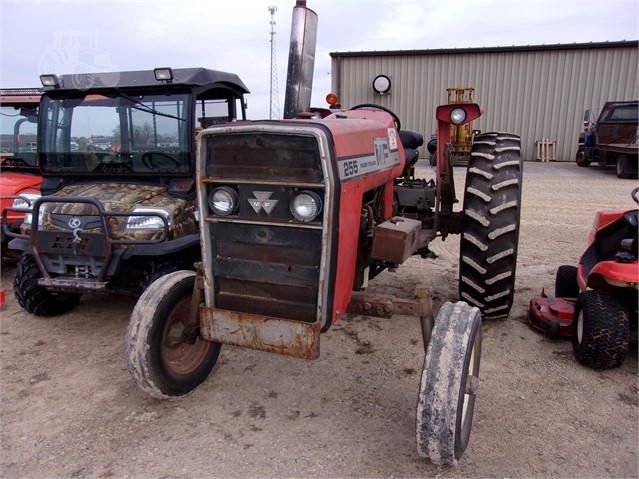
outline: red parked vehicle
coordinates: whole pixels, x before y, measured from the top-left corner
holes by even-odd
[[[40,196],[40,189],[41,179],[39,172],[36,147],[37,139],[37,114],[41,93],[37,88],[28,89],[0,89],[0,214],[8,207],[25,208]],[[7,215],[8,226],[11,231],[18,232],[25,214],[14,212]],[[3,255],[9,251],[3,228],[0,228],[2,232],[1,242]]]
[[[611,368],[620,366],[625,359],[630,341],[637,338],[638,297],[639,281],[638,240],[637,236],[639,209],[627,210],[606,210],[597,212],[590,236],[589,246],[583,254],[577,267],[565,265],[559,267],[557,272],[554,298],[547,297],[544,293],[531,301],[529,319],[532,326],[547,333],[554,338],[562,336],[571,337],[576,358],[581,363],[592,368]],[[632,190],[632,197],[639,205],[639,187]]]

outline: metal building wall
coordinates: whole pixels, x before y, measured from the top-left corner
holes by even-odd
[[[547,138],[557,141],[556,160],[572,161],[576,153],[578,136],[583,129],[583,113],[588,108],[598,111],[607,100],[631,100],[639,98],[638,71],[638,41],[539,46],[373,52],[332,52],[332,88],[345,107],[363,103],[376,103],[387,107],[397,113],[402,122],[402,128],[422,133],[427,141],[436,129],[434,115],[436,106],[447,102],[446,89],[452,87],[475,87],[475,100],[483,110],[483,116],[472,127],[484,131],[506,131],[520,134],[522,138],[522,151],[526,160],[536,159],[535,140]],[[392,88],[389,94],[381,96],[372,91],[372,79],[381,73],[392,78]]]

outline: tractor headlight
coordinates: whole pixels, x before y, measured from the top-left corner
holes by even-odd
[[[211,191],[208,196],[208,202],[209,206],[214,213],[219,216],[227,216],[234,213],[236,211],[239,202],[237,192],[232,188],[225,186],[221,186]]]
[[[135,207],[132,211],[133,215],[128,217],[126,224],[126,229],[162,229],[166,225],[162,218],[166,219],[166,223],[170,228],[174,222],[171,214],[167,209],[156,207]],[[144,215],[135,215],[135,213],[149,213]]]
[[[456,125],[460,125],[464,123],[466,119],[466,111],[462,108],[456,108],[451,111],[450,115],[450,119],[452,123]]]
[[[322,207],[322,203],[320,197],[312,191],[304,190],[295,195],[290,202],[290,210],[293,216],[299,221],[304,223],[312,221],[320,214]]]

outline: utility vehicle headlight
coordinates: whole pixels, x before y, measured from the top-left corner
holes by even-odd
[[[12,208],[31,208],[34,201],[38,199],[42,195],[35,193],[23,193],[19,197],[14,199],[12,203]]]
[[[215,189],[209,193],[208,198],[209,206],[214,213],[219,216],[226,216],[234,213],[238,205],[238,196],[236,191],[232,188],[226,186],[222,186]]]
[[[33,193],[29,193],[20,195],[20,196],[25,197],[28,201],[22,198],[17,198],[13,201],[12,206],[18,208],[27,208],[32,209],[34,203],[41,195]],[[38,221],[39,229],[43,229],[43,223],[47,204],[42,204],[39,209],[38,214]],[[33,223],[33,213],[26,213],[24,216],[23,223],[28,226]]]
[[[173,219],[171,213],[163,208],[153,207],[135,207],[132,211],[132,213],[149,213],[149,215],[129,216],[126,223],[126,229],[163,229],[166,223],[161,219],[164,218],[169,228],[173,225]]]
[[[451,111],[450,115],[450,119],[452,123],[456,125],[460,125],[464,123],[466,119],[466,112],[464,109],[460,108],[456,108]]]
[[[320,198],[316,193],[306,190],[300,192],[293,197],[290,203],[290,210],[293,216],[299,221],[304,223],[312,221],[320,214],[322,207],[322,203]]]

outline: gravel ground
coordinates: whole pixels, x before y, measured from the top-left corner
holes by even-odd
[[[526,163],[515,301],[509,320],[484,323],[480,389],[470,443],[458,467],[437,467],[417,457],[415,446],[415,409],[423,357],[418,320],[400,315],[390,320],[348,315],[322,337],[321,358],[313,362],[225,346],[212,376],[199,388],[182,400],[164,401],[149,398],[134,385],[124,362],[124,335],[134,301],[126,298],[84,296],[75,311],[58,317],[38,318],[25,313],[16,303],[11,292],[15,262],[2,260],[2,286],[8,296],[0,318],[0,397],[1,439],[0,478],[127,477],[131,478],[272,477],[638,477],[638,431],[637,346],[632,344],[627,361],[618,370],[592,371],[575,362],[569,340],[550,340],[529,327],[526,318],[529,300],[544,288],[552,292],[556,268],[562,264],[576,264],[586,245],[596,210],[634,207],[629,193],[637,181],[617,179],[611,169],[556,163]],[[383,273],[371,283],[371,290],[409,297],[416,286],[434,288],[436,311],[444,301],[456,299],[458,251],[457,238],[433,244],[437,259],[412,258],[395,273]],[[458,191],[462,191],[464,168],[455,168]]]

